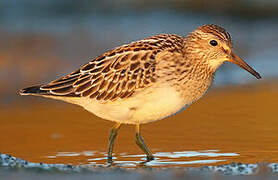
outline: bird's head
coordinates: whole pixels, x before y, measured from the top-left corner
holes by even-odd
[[[253,75],[257,78],[261,78],[260,74],[252,68],[243,60],[232,51],[232,45],[231,38],[228,32],[224,29],[218,26],[214,25],[203,25],[198,28],[186,37],[186,42],[185,51],[193,57],[190,57],[194,59],[199,63],[204,64],[208,66],[208,68],[215,72],[218,67],[224,62],[228,61],[236,64],[247,71]]]

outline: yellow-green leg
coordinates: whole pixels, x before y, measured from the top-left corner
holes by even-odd
[[[154,157],[152,153],[148,147],[146,145],[142,136],[141,137],[140,128],[140,124],[137,124],[136,127],[136,136],[135,141],[136,143],[140,148],[147,156],[147,161],[150,161],[154,159]]]
[[[114,144],[114,142],[118,133],[119,128],[121,127],[121,123],[116,123],[112,128],[110,131],[109,141],[108,154],[107,161],[108,163],[112,163],[112,156]]]

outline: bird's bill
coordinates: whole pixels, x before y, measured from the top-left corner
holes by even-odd
[[[234,53],[232,51],[231,55],[231,59],[230,57],[227,61],[229,61],[235,64],[236,64],[247,71],[253,75],[258,79],[262,78],[261,77],[259,73],[257,72],[251,67],[243,60],[238,56]]]

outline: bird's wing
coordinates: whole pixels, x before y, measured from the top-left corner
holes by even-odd
[[[89,97],[97,100],[112,101],[121,98],[125,98],[131,96],[137,90],[145,87],[155,82],[157,77],[155,73],[156,67],[156,55],[163,50],[172,51],[177,48],[173,47],[172,41],[168,41],[169,38],[178,39],[182,44],[180,36],[162,34],[128,44],[107,52],[91,61],[76,71],[40,87],[41,90],[48,91],[50,95],[60,96]]]

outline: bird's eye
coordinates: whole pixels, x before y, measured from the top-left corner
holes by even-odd
[[[212,46],[217,46],[218,44],[219,43],[215,40],[211,40],[210,43]]]

